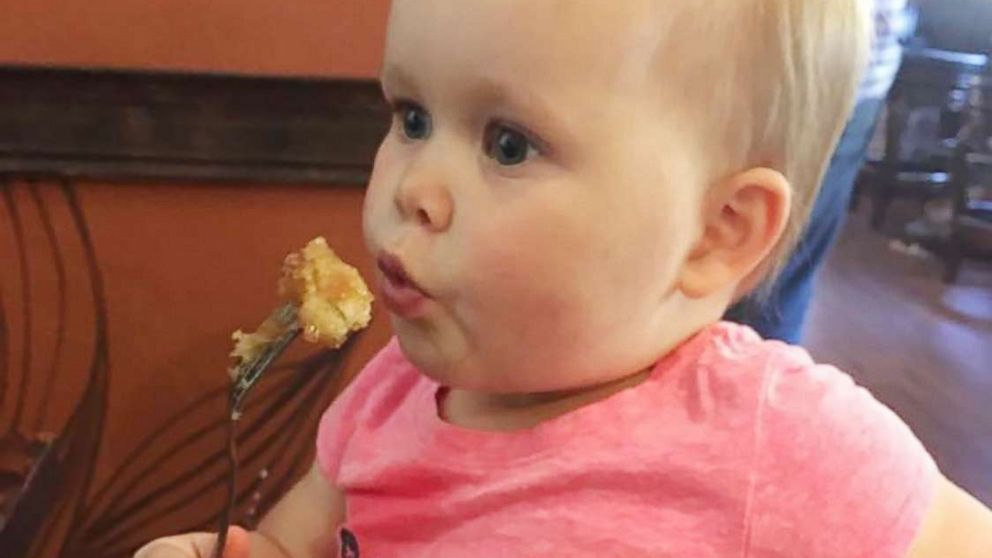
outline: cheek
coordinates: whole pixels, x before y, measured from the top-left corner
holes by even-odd
[[[513,307],[525,304],[539,304],[547,310],[561,308],[570,298],[567,293],[571,288],[573,276],[578,273],[576,251],[589,244],[583,239],[588,235],[577,228],[570,216],[554,214],[553,207],[544,204],[535,204],[529,207],[515,208],[480,219],[462,236],[464,243],[460,251],[466,259],[461,268],[471,274],[470,280],[476,292],[499,311],[499,306],[511,301],[517,301]]]
[[[575,309],[589,313],[601,313],[617,306],[622,312],[636,304],[642,305],[649,292],[658,293],[671,278],[681,258],[683,233],[680,221],[639,200],[641,204],[579,203],[550,202],[477,220],[477,224],[462,236],[465,240],[461,252],[467,260],[459,267],[471,274],[471,281],[482,292],[509,299],[514,298],[538,305],[558,316]]]
[[[554,374],[563,365],[581,324],[586,323],[582,316],[582,305],[571,285],[566,283],[562,262],[556,262],[533,240],[526,248],[514,248],[509,243],[488,249],[472,251],[470,286],[472,290],[458,312],[464,323],[468,346],[479,361],[481,369],[486,370],[486,387],[500,391],[541,391],[559,388],[563,382],[573,378],[559,378]]]
[[[612,278],[615,270],[603,267],[609,252],[605,244],[594,238],[582,220],[571,218],[557,219],[544,212],[533,219],[491,219],[465,236],[464,262],[458,266],[465,274],[465,296],[457,311],[466,322],[471,344],[487,363],[487,368],[501,370],[502,388],[510,387],[529,390],[558,389],[565,385],[587,381],[603,363],[586,351],[587,362],[576,362],[576,348],[600,344],[604,329],[619,321],[621,309],[611,297],[616,286]]]
[[[468,265],[474,290],[489,310],[513,316],[532,311],[540,311],[542,317],[560,316],[568,306],[571,283],[568,261],[560,257],[561,246],[545,237],[525,234],[522,230],[498,234],[486,244],[476,244],[479,248],[468,252]]]
[[[639,347],[654,319],[654,313],[670,291],[679,259],[677,221],[659,221],[659,211],[612,207],[609,203],[583,204],[588,210],[566,203],[554,203],[479,219],[476,225],[460,234],[460,270],[466,290],[458,312],[466,321],[472,344],[489,364],[497,363],[504,380],[521,389],[559,389],[603,380],[610,374],[630,366],[632,358],[639,358],[644,348]],[[573,212],[563,212],[560,207],[570,207]]]

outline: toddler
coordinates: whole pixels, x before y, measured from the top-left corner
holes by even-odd
[[[869,45],[871,4],[863,0],[393,0],[381,82],[395,119],[377,154],[364,210],[364,237],[379,266],[380,299],[388,309],[396,336],[328,409],[320,422],[315,465],[250,534],[233,528],[225,557],[442,556],[917,558],[992,557],[992,513],[946,480],[911,432],[895,415],[835,368],[815,364],[801,348],[761,340],[751,329],[719,321],[728,306],[772,276],[799,232],[852,103]],[[208,557],[217,536],[193,534],[156,540],[137,553],[141,558]]]

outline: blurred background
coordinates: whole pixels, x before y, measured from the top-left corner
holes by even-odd
[[[212,527],[223,501],[225,407],[231,331],[255,326],[276,305],[275,282],[283,256],[319,234],[367,275],[372,269],[360,239],[360,204],[374,149],[389,120],[375,84],[388,6],[387,0],[265,1],[0,0],[0,406],[0,548],[4,557],[121,557],[158,535]],[[807,328],[806,344],[818,359],[841,366],[901,415],[934,454],[946,474],[992,505],[992,175],[989,117],[992,4],[985,0],[928,0],[912,4],[916,31],[907,39],[903,63],[855,189],[846,226],[821,274]],[[335,355],[297,346],[253,395],[240,434],[242,464],[236,520],[250,526],[309,463],[316,418],[389,333],[380,315],[368,331]]]

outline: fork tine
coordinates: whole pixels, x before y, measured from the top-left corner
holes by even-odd
[[[240,371],[231,391],[232,413],[240,413],[241,406],[245,397],[258,381],[262,374],[275,359],[284,352],[301,331],[299,327],[289,327],[286,332],[268,344],[258,357],[250,362],[248,367]]]
[[[265,321],[273,321],[284,328],[284,333],[267,344],[258,354],[255,358],[238,364],[235,369],[236,374],[231,387],[230,398],[232,415],[239,415],[242,402],[247,393],[257,382],[265,370],[279,355],[283,353],[300,332],[301,329],[297,321],[298,308],[295,304],[287,303],[274,311]]]

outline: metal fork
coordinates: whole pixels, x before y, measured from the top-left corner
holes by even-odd
[[[228,486],[227,501],[219,520],[217,542],[213,554],[214,558],[222,558],[223,552],[236,503],[236,486],[238,466],[236,448],[237,423],[241,417],[245,399],[252,388],[256,385],[266,369],[284,352],[301,331],[297,318],[298,306],[288,302],[274,311],[267,319],[279,325],[283,331],[281,335],[271,341],[252,359],[238,363],[234,370],[235,374],[229,396],[229,415],[227,445],[228,451]]]

